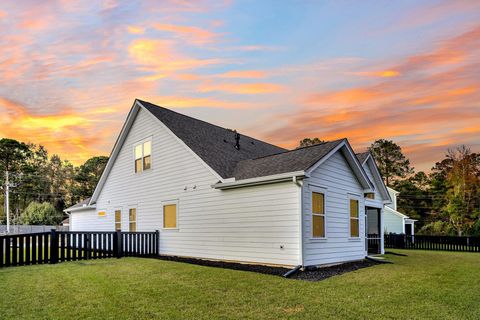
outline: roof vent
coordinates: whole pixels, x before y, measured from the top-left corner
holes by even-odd
[[[239,142],[240,138],[240,134],[235,130],[234,129],[235,137],[235,148],[238,150],[240,150],[240,146]]]

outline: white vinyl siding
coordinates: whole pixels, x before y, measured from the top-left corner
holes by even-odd
[[[385,208],[384,213],[384,232],[387,233],[395,233],[400,234],[405,232],[404,229],[404,218],[394,213],[387,208]]]
[[[374,184],[375,188],[374,195],[374,199],[365,199],[366,205],[378,208],[382,208],[383,207],[382,196],[380,192],[379,191],[381,186],[376,185],[376,181],[373,177],[369,162],[370,162],[370,160],[366,160],[368,161],[363,165],[363,168],[367,175],[370,181]]]
[[[312,172],[311,177],[304,180],[303,194],[304,208],[304,212],[303,216],[304,222],[303,233],[304,245],[304,263],[306,266],[328,264],[363,259],[365,255],[364,226],[364,209],[365,203],[363,197],[363,189],[353,173],[341,152],[337,152]],[[321,187],[326,189],[325,194],[325,210],[327,217],[326,221],[327,239],[315,239],[310,237],[311,231],[311,216],[310,212],[311,200],[310,192],[312,188]],[[349,210],[351,194],[358,195],[359,205],[359,211],[360,237],[355,239],[351,239],[350,234],[350,212]]]
[[[111,170],[97,201],[97,208],[107,208],[107,212],[114,212],[114,208],[123,207],[124,221],[128,221],[128,209],[132,204],[136,204],[136,231],[149,231],[160,230],[160,254],[295,266],[299,260],[299,209],[298,186],[290,182],[221,191],[212,189],[211,185],[218,182],[218,178],[152,115],[142,109],[138,114]],[[132,151],[135,145],[147,137],[151,137],[152,144],[151,151],[154,164],[150,170],[137,175],[132,168]],[[178,199],[178,230],[163,230],[162,205],[164,199]],[[82,216],[80,224],[84,230],[115,230],[114,213],[100,219],[96,215],[92,219],[88,213]]]

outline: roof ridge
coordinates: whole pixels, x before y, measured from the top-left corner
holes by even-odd
[[[234,130],[223,127],[197,118],[192,117],[187,115],[162,106],[143,100],[137,98],[136,100],[140,102],[141,103],[146,103],[156,107],[167,111],[172,112],[181,116],[210,125],[227,131],[234,132]],[[287,151],[289,150],[287,149],[259,139],[240,133],[238,133],[245,137],[270,145],[277,148],[283,149]]]
[[[338,142],[346,139],[347,138],[342,138],[340,139],[333,140],[331,141],[327,141],[313,145],[306,146],[293,149],[287,150],[283,152],[280,152],[264,156],[260,157],[242,160],[241,161],[251,160],[255,160],[273,156],[283,154],[300,150],[309,148],[316,147],[330,143]]]

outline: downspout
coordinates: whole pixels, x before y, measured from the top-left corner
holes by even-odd
[[[299,214],[300,222],[299,234],[300,238],[299,245],[300,246],[299,255],[300,268],[299,269],[304,267],[304,245],[303,232],[304,228],[303,209],[303,180],[298,180],[296,176],[293,176],[292,180],[299,188],[299,210],[300,216]]]

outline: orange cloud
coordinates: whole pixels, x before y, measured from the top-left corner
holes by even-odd
[[[6,12],[0,10],[0,19],[5,17],[6,16]]]
[[[238,109],[255,108],[255,106],[240,102],[235,102],[223,100],[212,98],[199,98],[183,96],[149,96],[144,99],[160,106],[174,108],[192,108],[205,107],[210,108],[233,109]]]
[[[111,133],[102,132],[103,136],[99,133],[106,129],[113,131],[105,123],[99,127],[95,126],[96,121],[88,111],[80,113],[66,110],[56,114],[49,114],[47,115],[31,113],[25,105],[0,96],[0,112],[4,115],[0,119],[0,136],[9,137],[26,142],[32,142],[36,144],[41,144],[47,147],[51,154],[55,154],[68,155],[68,159],[76,164],[81,163],[88,158],[96,154],[104,154],[101,150],[96,149],[94,146],[98,143],[105,137],[110,137]],[[109,113],[115,111],[106,109],[95,110],[94,113]]]
[[[281,91],[283,87],[279,85],[270,83],[243,83],[239,84],[229,83],[222,83],[220,84],[203,84],[199,86],[198,91],[201,92],[205,92],[220,91],[237,94],[262,94],[273,93]]]
[[[145,29],[141,27],[137,26],[127,26],[127,30],[130,34],[134,34],[138,35],[139,34],[143,34],[145,31]]]
[[[478,137],[480,118],[480,65],[477,60],[480,55],[480,27],[476,27],[462,35],[446,40],[437,47],[425,53],[408,57],[384,70],[394,70],[405,76],[386,79],[378,72],[376,79],[366,85],[356,85],[340,90],[325,90],[298,98],[300,107],[294,111],[272,118],[262,118],[258,120],[262,123],[268,122],[277,123],[276,127],[263,133],[263,138],[286,147],[295,147],[301,138],[316,136],[322,139],[329,140],[347,136],[357,148],[365,148],[378,138],[392,139],[404,147],[408,156],[415,162],[420,169],[429,169],[434,162],[442,159],[446,149],[455,145],[458,141],[478,147]]]
[[[146,71],[151,71],[155,70],[160,71],[173,71],[187,69],[192,69],[209,65],[222,63],[223,61],[219,59],[198,59],[189,57],[178,52],[174,48],[172,41],[153,39],[137,39],[130,44],[128,48],[129,53],[136,63],[147,67]]]
[[[385,71],[361,72],[354,72],[353,74],[362,76],[381,77],[385,78],[396,77],[400,75],[400,72],[399,72],[395,70],[383,70]]]
[[[212,32],[202,28],[191,26],[168,24],[157,23],[152,26],[157,30],[173,33],[177,36],[186,40],[192,43],[200,45],[213,42],[218,35]]]
[[[224,73],[216,75],[216,77],[221,78],[236,78],[240,79],[245,78],[245,79],[258,78],[263,78],[267,75],[264,71],[252,70],[241,70],[239,71],[231,71]]]

